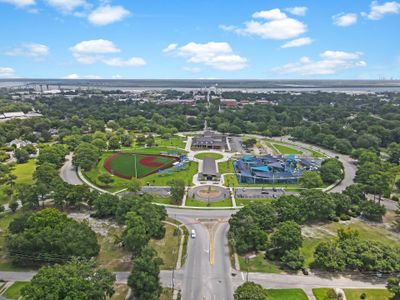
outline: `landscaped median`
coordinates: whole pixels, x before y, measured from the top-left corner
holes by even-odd
[[[347,300],[358,300],[363,299],[370,300],[368,299],[375,300],[391,300],[393,296],[390,292],[385,289],[343,289]],[[314,295],[317,300],[334,299],[332,295],[335,295],[335,290],[328,288],[316,288],[312,290]],[[363,294],[364,298],[361,297]]]

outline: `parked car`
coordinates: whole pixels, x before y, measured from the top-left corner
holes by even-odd
[[[191,232],[191,238],[194,238],[192,239],[196,238],[196,233],[194,229],[192,229]]]

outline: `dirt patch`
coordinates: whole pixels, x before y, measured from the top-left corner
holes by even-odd
[[[117,224],[109,220],[103,220],[92,218],[89,213],[72,213],[68,214],[69,217],[80,222],[86,221],[94,232],[104,237],[108,235],[110,229],[117,229],[121,227],[117,225]]]

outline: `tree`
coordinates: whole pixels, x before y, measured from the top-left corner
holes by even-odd
[[[323,182],[320,176],[317,172],[310,171],[305,171],[300,179],[300,183],[301,183],[303,187],[308,188],[315,188],[319,187],[323,185]]]
[[[25,149],[21,148],[20,149],[16,149],[14,152],[15,157],[18,164],[26,163],[29,159],[29,154]]]
[[[132,178],[128,188],[128,191],[133,193],[137,193],[141,191],[142,185],[142,181],[136,178]]]
[[[121,144],[125,147],[130,147],[133,141],[133,137],[131,135],[127,134],[123,134],[123,136],[122,134],[120,138],[121,140]]]
[[[260,285],[253,282],[245,282],[236,289],[234,295],[234,299],[237,300],[264,300],[268,299],[267,296],[267,291]]]
[[[382,205],[378,203],[371,201],[365,201],[362,206],[361,208],[362,214],[362,216],[371,221],[380,222],[382,222],[382,219],[386,212],[386,208]]]
[[[73,257],[91,258],[98,255],[100,249],[97,240],[96,235],[87,223],[81,223],[69,218],[55,209],[51,208],[47,208],[36,212],[29,216],[19,232],[10,235],[7,240],[6,246],[10,257],[15,264],[22,265],[35,265],[45,263],[63,262]]]
[[[114,182],[114,178],[109,174],[108,173],[104,173],[98,176],[98,180],[106,186],[107,186],[112,183]]]
[[[400,276],[396,276],[398,277],[394,277],[388,278],[388,279],[386,287],[390,292],[394,294],[394,296],[393,300],[397,300],[400,299]]]
[[[305,190],[301,192],[299,201],[302,208],[302,212],[303,212],[307,220],[328,220],[335,216],[335,207],[336,207],[334,199],[331,195],[320,190]]]
[[[395,164],[398,165],[400,164],[400,144],[395,143],[391,143],[388,148],[389,160],[390,162]]]
[[[98,148],[92,144],[87,143],[83,141],[75,150],[73,160],[73,164],[78,167],[80,167],[87,171],[91,169],[96,165],[98,161],[100,156],[100,152]]]
[[[106,140],[98,138],[96,139],[95,139],[90,143],[94,146],[100,150],[106,150],[107,148],[107,144]]]
[[[110,150],[119,149],[121,145],[120,144],[120,138],[118,136],[114,135],[109,139],[108,143],[108,147]]]
[[[281,258],[287,251],[296,250],[301,247],[303,240],[301,233],[301,229],[299,225],[292,221],[287,221],[280,223],[276,229],[272,234],[270,238],[271,247],[271,251],[276,254]]]
[[[117,206],[119,200],[117,196],[112,195],[108,194],[102,194],[95,198],[93,202],[93,206],[96,212],[95,215],[99,218],[103,218],[114,217],[116,212]]]
[[[171,198],[174,203],[179,203],[182,199],[185,193],[185,183],[183,180],[179,179],[176,179],[169,182],[170,188],[170,192]]]
[[[146,227],[146,225],[142,217],[135,212],[132,211],[127,213],[126,218],[126,228],[122,234],[122,239],[124,247],[135,254],[139,254],[142,250],[148,243],[151,237]]]
[[[22,289],[22,295],[24,299],[34,300],[51,299],[81,299],[104,300],[106,296],[111,297],[114,293],[113,285],[116,278],[114,274],[103,268],[97,269],[94,261],[80,261],[75,259],[64,265],[57,264],[53,267],[49,266],[40,268],[38,272],[27,286]]]
[[[307,217],[305,213],[305,209],[301,207],[301,203],[298,197],[293,195],[283,195],[273,202],[273,205],[277,213],[278,219],[280,222],[289,221],[294,221],[299,224],[301,224],[305,221]]]
[[[342,163],[339,160],[335,159],[328,159],[323,162],[319,171],[320,171],[320,175],[323,182],[330,184],[334,183],[339,180],[342,179],[343,175],[342,171],[343,167]]]
[[[303,267],[304,263],[304,256],[302,256],[299,249],[293,249],[285,252],[283,256],[282,255],[281,260],[285,265],[294,270],[297,270]]]
[[[162,259],[158,258],[156,253],[151,247],[145,247],[138,257],[133,258],[133,266],[134,266],[130,275],[128,278],[128,284],[132,289],[133,295],[140,300],[158,300],[160,296],[162,289],[159,279],[160,267],[162,263]]]

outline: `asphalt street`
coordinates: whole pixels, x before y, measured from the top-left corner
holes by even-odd
[[[60,177],[66,182],[72,185],[80,185],[84,183],[79,179],[76,170],[72,163],[72,153],[70,153],[70,154],[66,156],[66,160],[63,166],[61,167],[60,172]]]

